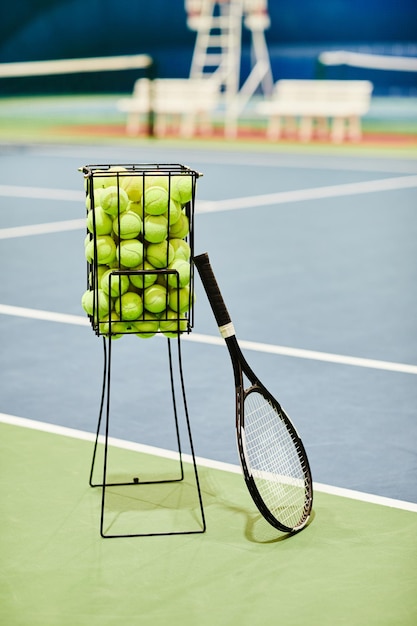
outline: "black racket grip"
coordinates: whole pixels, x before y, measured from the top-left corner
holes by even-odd
[[[225,326],[231,322],[231,319],[227,309],[218,285],[210,263],[207,252],[194,257],[193,259],[199,273],[201,279],[214,315],[219,327]]]

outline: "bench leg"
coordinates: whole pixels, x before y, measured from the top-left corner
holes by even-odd
[[[295,117],[293,116],[285,116],[284,121],[284,123],[285,133],[291,135],[296,134],[297,130],[297,121]]]
[[[186,113],[181,116],[180,129],[180,133],[182,137],[191,138],[195,132],[195,115],[192,113]]]
[[[167,127],[167,123],[166,116],[163,114],[158,113],[160,114],[155,114],[155,132],[156,136],[162,136],[166,134]]]
[[[211,134],[211,119],[210,115],[206,112],[202,112],[199,117],[199,127],[201,131],[202,134],[207,136]]]
[[[324,138],[328,136],[329,129],[328,126],[328,122],[327,117],[321,117],[317,118],[317,133],[320,138]]]
[[[126,129],[126,133],[131,136],[135,136],[135,135],[139,134],[140,128],[140,114],[136,113],[129,113],[127,117]]]
[[[270,140],[277,140],[281,137],[282,127],[282,120],[280,116],[271,115],[269,118],[267,130],[267,138]]]
[[[345,135],[345,118],[341,117],[334,117],[333,120],[332,125],[331,138],[334,143],[340,143],[344,141]]]
[[[351,116],[348,121],[348,136],[351,141],[360,141],[362,137],[361,125],[361,121],[359,116]]]
[[[313,118],[309,116],[304,116],[300,118],[299,127],[299,136],[300,140],[306,142],[310,141],[312,137],[313,127]]]

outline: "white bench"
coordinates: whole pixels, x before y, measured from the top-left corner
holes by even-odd
[[[209,132],[211,121],[211,114],[218,105],[219,84],[209,79],[171,79],[159,78],[152,81],[146,78],[141,78],[135,82],[133,92],[131,97],[120,99],[117,104],[118,109],[128,114],[126,130],[129,135],[135,135],[139,133],[142,121],[147,121],[150,109],[154,112],[155,119],[155,134],[165,135],[169,127],[174,126],[181,136],[190,137],[199,129],[203,132]]]
[[[298,129],[299,138],[303,141],[308,141],[312,138],[315,124],[321,132],[328,132],[328,121],[330,120],[330,135],[333,142],[341,142],[346,138],[357,142],[361,137],[361,118],[369,109],[373,86],[371,82],[364,80],[313,80],[281,79],[275,83],[273,95],[270,100],[261,101],[257,106],[257,113],[268,118],[267,137],[272,140],[278,140],[285,130],[297,128],[297,119],[299,120]]]

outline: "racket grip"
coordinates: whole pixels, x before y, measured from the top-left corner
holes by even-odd
[[[227,309],[218,285],[210,263],[207,252],[194,257],[193,259],[199,273],[203,286],[205,290],[215,318],[219,327],[219,328],[231,323],[231,319]]]

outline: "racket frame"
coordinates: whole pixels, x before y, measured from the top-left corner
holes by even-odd
[[[205,253],[194,257],[194,263],[197,268],[218,325],[219,331],[227,346],[232,363],[235,384],[236,426],[237,444],[240,462],[245,482],[252,498],[262,516],[274,527],[282,532],[295,534],[304,528],[310,519],[313,501],[313,483],[307,454],[302,441],[292,422],[280,404],[262,383],[249,365],[242,352],[237,339],[234,326],[232,322],[210,264],[208,254]],[[245,416],[244,405],[246,397],[253,392],[258,392],[268,401],[279,415],[278,419],[282,420],[298,451],[298,455],[304,474],[304,487],[305,493],[303,514],[298,524],[293,527],[288,526],[279,521],[265,503],[253,477],[247,457],[245,442]],[[245,387],[244,375],[248,379],[250,386]]]

